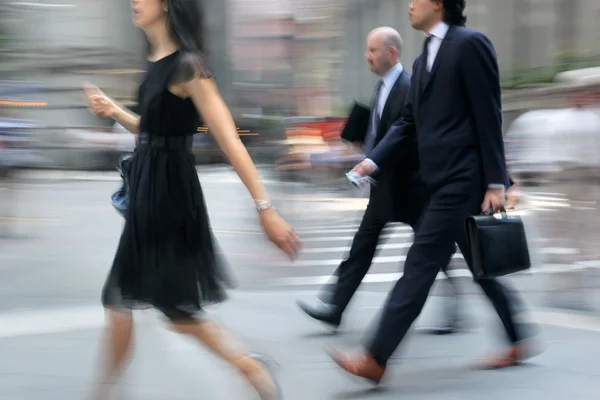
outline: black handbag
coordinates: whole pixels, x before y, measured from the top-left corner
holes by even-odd
[[[127,154],[119,158],[117,169],[120,173],[123,182],[120,188],[112,194],[111,199],[111,203],[118,213],[125,218],[129,204],[129,178],[131,162],[133,158],[133,154]]]
[[[509,216],[504,209],[499,219],[488,213],[467,218],[465,225],[467,242],[472,253],[472,272],[475,279],[481,279],[498,277],[526,270],[531,267],[530,255],[523,223],[519,216]]]

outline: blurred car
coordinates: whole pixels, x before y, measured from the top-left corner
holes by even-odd
[[[286,139],[280,141],[281,149],[276,164],[276,168],[282,179],[286,180],[310,182],[319,186],[334,187],[341,183],[345,189],[349,187],[345,181],[345,173],[365,157],[354,148],[344,143],[340,136],[345,122],[344,118],[305,118],[292,120],[286,132]]]
[[[95,127],[72,129],[66,129],[46,151],[56,151],[60,152],[53,157],[56,164],[63,168],[111,170],[115,168],[121,155],[134,150],[136,143],[136,136],[127,131],[124,127],[115,122],[110,128]],[[224,163],[228,162],[210,134],[206,126],[200,125],[193,137],[193,152],[197,165]],[[258,129],[252,124],[247,123],[238,127],[238,133],[242,141],[249,149],[260,144]]]
[[[21,119],[15,118],[0,118],[0,169],[4,171],[2,175],[6,175],[9,169],[36,167],[42,163],[43,158],[37,148],[36,131],[40,125]]]

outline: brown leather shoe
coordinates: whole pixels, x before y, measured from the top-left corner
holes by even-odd
[[[475,363],[475,367],[481,369],[500,369],[519,365],[522,362],[538,355],[543,351],[542,346],[537,341],[529,341],[529,342],[512,346],[504,352],[491,358],[479,361]]]
[[[356,356],[350,356],[330,348],[326,348],[326,351],[333,360],[335,362],[346,371],[352,375],[366,379],[376,384],[380,384],[385,372],[385,368],[380,365],[370,356],[365,354]]]

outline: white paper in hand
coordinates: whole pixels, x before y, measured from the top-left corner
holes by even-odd
[[[355,172],[350,172],[346,173],[346,176],[352,185],[358,188],[362,187],[369,184],[373,185],[377,184],[375,180],[369,176],[364,176],[362,177]]]

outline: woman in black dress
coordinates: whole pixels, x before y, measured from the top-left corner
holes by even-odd
[[[134,23],[143,29],[149,42],[148,68],[138,92],[139,115],[132,114],[93,85],[84,86],[91,109],[97,116],[112,118],[131,132],[139,135],[129,172],[130,196],[125,225],[111,270],[104,286],[102,299],[107,313],[108,324],[106,338],[108,361],[100,382],[97,397],[107,396],[109,383],[119,376],[130,347],[133,326],[131,309],[153,307],[161,311],[170,321],[176,331],[196,337],[223,359],[235,366],[264,399],[277,399],[280,394],[273,378],[261,359],[230,347],[221,327],[198,316],[204,306],[224,300],[228,280],[217,254],[191,149],[191,136],[196,130],[201,116],[255,201],[263,229],[270,240],[291,257],[297,253],[298,240],[294,231],[275,211],[253,163],[238,136],[234,122],[211,77],[201,51],[201,17],[196,0],[132,0]]]

